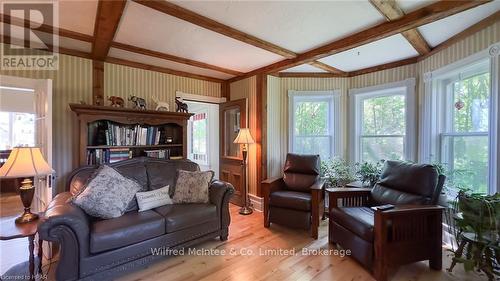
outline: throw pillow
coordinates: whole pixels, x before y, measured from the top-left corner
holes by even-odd
[[[83,209],[88,214],[92,216],[107,219],[121,216],[125,211],[130,201],[134,199],[134,195],[141,189],[141,185],[135,181],[124,176],[114,169],[106,165],[104,165],[99,168],[89,180],[82,191],[73,199],[73,203]]]
[[[172,204],[172,201],[169,195],[169,185],[155,190],[143,192],[137,192],[136,197],[139,208],[139,212],[149,210],[161,206],[168,204]]]
[[[212,180],[214,175],[214,171],[194,172],[186,171],[182,170],[178,170],[177,173],[176,185],[174,195],[172,199],[174,203],[209,203],[209,186]]]

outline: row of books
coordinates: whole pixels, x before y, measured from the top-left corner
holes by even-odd
[[[95,122],[89,125],[89,144],[94,145],[122,146],[145,145],[157,145],[161,143],[165,143],[165,137],[166,139],[164,128],[149,126],[143,126],[139,125],[131,126],[118,125],[108,121],[102,121],[100,122]]]
[[[92,165],[100,165],[106,163],[112,163],[132,158],[132,151],[126,148],[111,148],[109,149],[95,149],[87,151],[87,164]]]

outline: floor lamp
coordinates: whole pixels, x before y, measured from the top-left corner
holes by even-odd
[[[239,214],[244,215],[250,215],[253,211],[249,204],[248,195],[247,172],[246,174],[247,162],[248,148],[248,144],[253,144],[254,142],[252,137],[248,128],[241,128],[236,138],[233,143],[242,144],[242,148],[243,164],[242,162],[244,176],[243,176],[245,192],[244,203],[243,207],[240,209]]]

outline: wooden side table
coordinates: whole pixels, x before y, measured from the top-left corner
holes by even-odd
[[[12,216],[10,217],[0,218],[0,240],[8,240],[20,238],[28,238],[29,242],[29,266],[30,280],[35,280],[35,269],[34,246],[34,242],[35,236],[37,232],[37,228],[38,220],[23,224],[16,224],[15,220],[17,216]],[[39,247],[38,252],[39,263],[38,268],[38,273],[41,277],[42,273],[42,259],[43,255],[42,246],[42,240],[40,238],[38,242]]]

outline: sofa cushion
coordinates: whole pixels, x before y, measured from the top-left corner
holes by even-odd
[[[311,211],[311,194],[302,192],[290,191],[276,191],[270,194],[270,205],[273,206],[291,209],[298,210],[307,211]]]
[[[173,197],[175,190],[175,186],[176,174],[177,170],[194,171],[199,171],[199,166],[195,163],[190,161],[184,160],[174,160],[168,161],[160,160],[156,161],[152,159],[148,159],[148,161],[146,164],[147,175],[149,182],[149,186],[150,190],[161,188],[167,185],[171,187],[169,191],[170,197]]]
[[[173,203],[179,204],[182,203],[209,203],[209,186],[214,176],[214,171],[196,171],[192,172],[190,171],[178,170],[174,195],[172,198]]]
[[[338,208],[332,208],[330,215],[330,219],[341,225],[345,228],[349,230],[364,240],[370,242],[372,242],[374,238],[373,232],[374,226],[374,212],[371,208],[367,207],[342,207]]]
[[[120,217],[106,220],[99,220],[91,223],[90,240],[90,252],[94,254],[108,250],[124,247],[165,234],[165,218],[150,209],[149,211],[139,212],[129,212]]]
[[[175,204],[171,205],[167,205],[152,209],[165,218],[166,222],[166,232],[170,233],[174,232],[195,226],[206,222],[213,221],[217,223],[219,219],[217,214],[216,205],[210,204]]]

